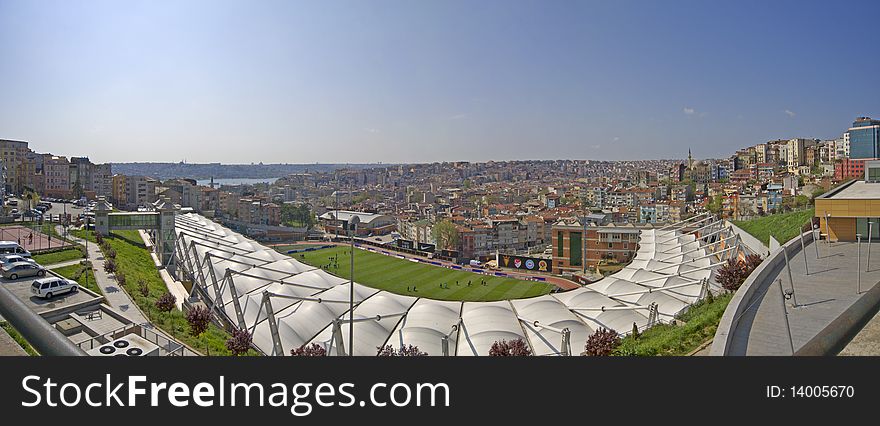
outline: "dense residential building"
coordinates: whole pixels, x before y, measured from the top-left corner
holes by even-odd
[[[67,198],[71,197],[70,178],[69,170],[70,164],[66,157],[56,156],[49,154],[44,154],[43,173],[45,182],[43,191],[46,196]]]
[[[123,207],[128,210],[134,210],[152,203],[158,199],[156,192],[158,181],[150,177],[142,176],[125,176],[124,181],[124,190]]]

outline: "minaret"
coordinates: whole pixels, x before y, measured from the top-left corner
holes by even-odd
[[[691,150],[689,147],[688,154],[688,168],[689,170],[693,170],[693,160],[691,152]]]

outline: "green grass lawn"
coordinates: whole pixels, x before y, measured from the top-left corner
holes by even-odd
[[[737,226],[762,241],[765,245],[769,246],[770,235],[777,239],[782,245],[798,235],[801,228],[805,224],[814,216],[814,209],[811,208],[806,210],[793,212],[770,215],[746,221],[731,221]]]
[[[70,248],[58,251],[42,254],[36,254],[32,256],[33,259],[43,266],[47,265],[79,259],[84,257],[82,252],[77,245]]]
[[[614,351],[614,355],[633,356],[680,356],[688,354],[713,337],[722,316],[734,293],[727,293],[715,297],[711,304],[703,301],[692,306],[679,320],[684,321],[684,325],[659,324],[643,332],[638,339],[628,336],[621,341],[621,345]]]
[[[33,356],[38,356],[40,355],[19,332],[10,324],[6,321],[0,321],[0,327],[8,333],[12,338],[28,355]]]
[[[68,279],[71,279],[78,282],[80,286],[84,287],[100,295],[103,294],[101,290],[98,286],[95,279],[93,270],[90,261],[87,265],[79,264],[70,265],[52,269],[52,271]]]
[[[547,294],[555,287],[551,284],[484,275],[423,264],[362,250],[355,248],[355,281],[361,284],[399,294],[440,300],[463,301],[493,301],[526,298]],[[326,271],[343,278],[349,278],[350,266],[350,247],[341,246],[292,255],[295,258],[316,267],[326,266],[330,262],[328,258],[338,256],[338,268],[331,266]],[[448,289],[439,287],[442,282],[448,284]],[[481,280],[486,280],[487,286],[480,285]],[[407,287],[415,287],[416,291],[408,291]],[[469,280],[472,286],[466,286]]]
[[[168,290],[161,278],[148,250],[144,246],[137,231],[113,231],[110,236],[104,238],[117,253],[116,260],[118,272],[126,277],[124,289],[154,325],[193,348],[207,355],[231,355],[224,344],[230,336],[226,331],[212,323],[206,331],[198,336],[192,336],[189,331],[189,326],[182,311],[175,309],[169,312],[161,312],[155,306],[156,300]],[[95,241],[93,231],[78,231],[79,237]],[[144,296],[139,290],[138,282],[145,281],[149,290],[148,295]],[[253,349],[250,354],[257,355]]]

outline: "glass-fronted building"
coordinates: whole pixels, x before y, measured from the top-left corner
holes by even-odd
[[[868,117],[862,117],[853,122],[853,126],[848,130],[850,146],[850,158],[857,159],[880,158],[880,120],[875,120]]]

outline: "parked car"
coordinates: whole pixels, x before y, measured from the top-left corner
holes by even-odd
[[[34,263],[26,262],[18,262],[3,266],[2,271],[2,276],[8,279],[15,280],[23,277],[38,276],[42,277],[46,275],[46,269]]]
[[[20,246],[17,242],[13,241],[0,241],[0,255],[8,255],[15,254],[19,255],[23,257],[30,258],[31,254],[28,250]]]
[[[30,258],[26,257],[16,254],[8,254],[0,256],[0,263],[4,266],[20,262],[25,262],[32,263],[36,264],[36,261]]]
[[[35,296],[48,299],[58,294],[68,292],[76,292],[78,289],[78,284],[75,280],[70,280],[58,277],[49,277],[36,280],[32,283],[31,291]]]

